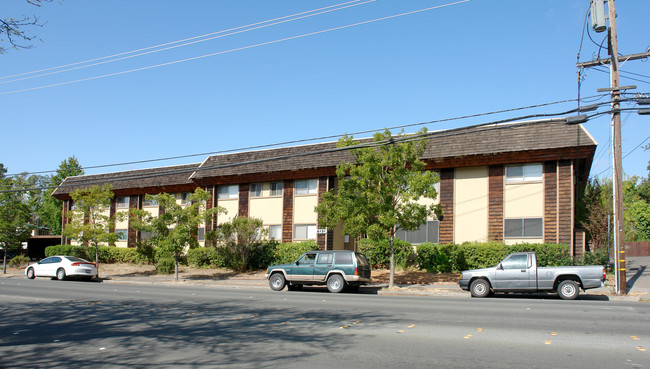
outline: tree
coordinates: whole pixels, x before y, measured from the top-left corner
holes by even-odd
[[[94,246],[95,250],[95,261],[97,268],[97,279],[99,276],[99,253],[98,248],[100,243],[114,244],[118,237],[116,233],[111,231],[114,227],[115,217],[106,214],[109,209],[113,196],[112,185],[105,183],[102,187],[96,186],[85,189],[79,189],[70,194],[74,202],[73,211],[68,212],[68,222],[62,232],[63,236],[70,238],[79,242],[84,246],[89,247]]]
[[[319,225],[332,229],[343,221],[343,232],[354,237],[366,236],[376,240],[388,238],[391,246],[389,288],[394,285],[394,237],[396,229],[417,230],[432,214],[441,215],[441,208],[436,205],[424,205],[417,202],[422,198],[436,199],[437,193],[434,186],[439,180],[439,174],[425,170],[425,165],[420,159],[426,147],[426,128],[413,135],[401,134],[393,137],[389,130],[375,134],[370,145],[354,141],[352,136],[345,136],[339,140],[338,147],[350,147],[354,162],[337,165],[338,189],[324,193],[322,200],[316,209],[319,215]]]
[[[256,218],[240,217],[236,217],[230,222],[221,224],[217,232],[217,239],[222,245],[230,268],[237,272],[247,271],[250,267],[251,260],[261,243],[260,240],[269,232],[263,228],[263,220]]]
[[[43,25],[37,16],[24,16],[20,18],[10,18],[0,19],[0,42],[7,42],[11,45],[10,47],[15,49],[22,48],[31,48],[32,46],[28,44],[24,46],[23,42],[31,42],[36,36],[31,35],[25,31],[25,28],[34,27],[42,27]],[[52,2],[52,0],[25,0],[30,4],[39,7],[44,3],[48,2]],[[0,54],[3,54],[7,52],[7,48],[0,46]]]
[[[584,218],[580,223],[582,227],[586,230],[591,241],[592,251],[595,251],[607,246],[611,238],[611,232],[608,232],[609,226],[609,217],[611,206],[611,198],[603,192],[607,190],[607,186],[603,186],[597,178],[589,180],[585,189],[585,194],[583,199],[584,209]]]
[[[176,202],[176,198],[172,194],[164,193],[156,195],[146,195],[147,199],[158,203],[160,212],[157,217],[142,209],[131,209],[130,216],[132,227],[137,230],[150,232],[153,236],[150,241],[160,250],[173,255],[175,263],[175,279],[178,280],[178,257],[188,248],[198,247],[197,231],[200,224],[205,223],[214,215],[226,211],[220,207],[206,209],[205,203],[210,197],[210,193],[198,187],[191,196],[189,205],[182,205]]]
[[[22,192],[8,192],[0,192],[0,244],[4,250],[3,255],[3,273],[6,273],[7,252],[20,250],[21,244],[29,238],[31,230],[30,222],[31,218],[31,212],[29,206],[24,200]],[[16,189],[16,187],[21,187],[15,178],[0,178],[0,188],[4,190]]]
[[[50,189],[43,192],[41,207],[37,210],[41,225],[50,229],[52,234],[61,234],[62,212],[62,202],[52,196],[54,189]],[[76,157],[72,156],[62,161],[57,169],[56,174],[50,177],[49,182],[49,186],[59,186],[67,177],[74,176],[83,175],[84,171]]]

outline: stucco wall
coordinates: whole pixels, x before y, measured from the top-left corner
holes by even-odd
[[[458,244],[467,241],[487,241],[488,237],[488,167],[473,167],[469,168],[459,168],[455,169],[454,198],[454,242]]]

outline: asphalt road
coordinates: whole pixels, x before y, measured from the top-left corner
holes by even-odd
[[[239,367],[244,368],[631,368],[650,368],[650,303],[600,300],[565,301],[553,296],[507,296],[485,299],[420,296],[392,296],[369,294],[329,294],[322,287],[295,292],[273,292],[267,289],[188,285],[172,286],[19,279],[0,279],[0,368],[161,368]]]

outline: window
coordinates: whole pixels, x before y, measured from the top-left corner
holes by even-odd
[[[314,264],[315,258],[316,258],[316,254],[312,253],[308,253],[310,254],[306,254],[297,261],[299,263],[298,264],[302,265],[307,264],[307,265]]]
[[[269,228],[269,239],[274,240],[281,240],[282,238],[282,229],[281,225],[270,225]]]
[[[330,253],[319,253],[316,262],[316,264],[331,264],[332,262],[332,254]]]
[[[346,252],[344,253],[336,253],[335,256],[335,264],[338,265],[347,265],[352,264],[352,253]]]
[[[283,190],[283,183],[281,182],[272,182],[270,183],[271,191],[270,196],[282,196]]]
[[[181,195],[181,200],[183,205],[187,205],[191,204],[191,197],[192,193],[190,192],[183,192]]]
[[[126,241],[127,239],[127,230],[125,229],[118,229],[114,232],[116,233],[118,237],[117,240],[120,241]]]
[[[199,227],[198,230],[198,237],[197,235],[198,241],[204,241],[205,239],[205,228],[203,227]]]
[[[155,237],[156,233],[155,232],[141,231],[140,232],[140,240],[145,241],[147,241],[154,237]]]
[[[116,207],[119,208],[128,208],[129,206],[129,197],[123,196],[121,197],[117,197],[116,200]]]
[[[218,199],[234,199],[238,198],[238,185],[226,185],[224,186],[219,186],[218,189]]]
[[[505,223],[504,238],[543,238],[543,218],[516,218],[514,219],[505,219]]]
[[[316,239],[316,225],[295,225],[294,230],[294,239],[297,240],[301,240]]]
[[[407,231],[400,229],[396,230],[395,237],[401,240],[408,242],[412,244],[419,244],[427,242],[435,243],[439,243],[439,223],[438,219],[433,221],[428,221],[424,224],[420,226],[418,230],[412,231]]]
[[[542,164],[526,164],[528,165],[506,166],[506,182],[509,183],[523,182],[534,181],[541,181],[543,172],[542,168]]]
[[[151,199],[147,199],[146,196],[143,202],[143,207],[146,206],[157,206],[158,204],[157,200]]]
[[[315,179],[312,179],[308,180],[299,180],[295,181],[295,194],[298,195],[309,195],[316,194],[317,192],[317,180]]]
[[[250,184],[250,190],[249,188],[250,196],[251,198],[256,197],[262,197],[262,184],[260,183],[256,183],[254,184]]]
[[[518,255],[513,255],[501,263],[503,269],[526,269],[528,266],[528,256],[525,254],[522,254]]]

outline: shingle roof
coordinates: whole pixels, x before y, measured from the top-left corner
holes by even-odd
[[[325,168],[333,168],[342,162],[352,160],[352,156],[348,150],[337,149],[335,141],[315,144],[211,156],[202,163],[85,176],[69,177],[54,192],[54,196],[64,196],[80,188],[103,183],[112,183],[114,190],[127,189],[160,188],[172,186],[191,185],[201,179],[217,177],[234,176]],[[588,147],[595,150],[596,142],[581,125],[567,125],[563,119],[546,120],[485,125],[431,132],[422,160],[431,160],[469,156],[524,152],[565,148]],[[367,137],[361,141],[370,142]]]
[[[71,193],[78,189],[108,183],[113,186],[113,190],[143,188],[151,188],[167,186],[186,185],[190,185],[194,183],[188,178],[196,169],[201,163],[145,169],[92,175],[75,176],[66,178],[58,188],[53,192],[53,196],[59,196]]]
[[[422,159],[428,160],[455,157],[550,149],[581,146],[595,146],[596,142],[581,125],[568,125],[562,120],[545,120],[541,121],[486,125],[432,132]],[[326,152],[336,148],[336,142],[317,144],[212,156],[208,157],[191,178],[197,179],[290,170],[300,170],[316,168],[334,167],[344,161],[353,159],[348,151]]]

